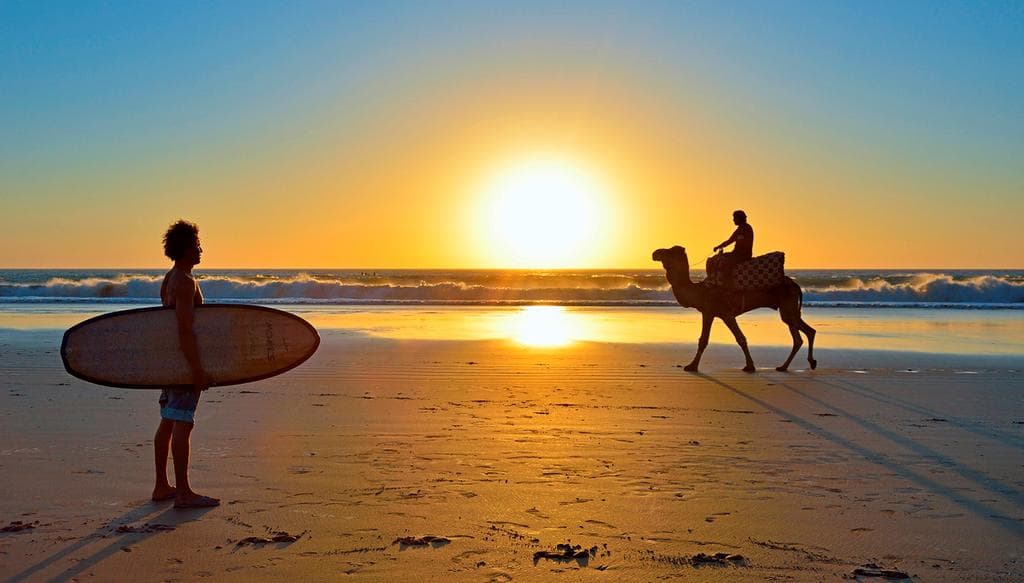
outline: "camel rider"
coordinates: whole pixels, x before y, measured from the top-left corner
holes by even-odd
[[[754,236],[753,229],[747,222],[747,216],[743,210],[736,210],[733,214],[733,221],[737,228],[728,240],[713,248],[717,252],[735,243],[734,250],[720,255],[715,265],[723,275],[723,280],[729,286],[733,269],[740,263],[751,259]]]

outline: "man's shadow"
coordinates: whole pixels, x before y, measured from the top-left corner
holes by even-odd
[[[79,560],[72,566],[48,580],[55,582],[68,581],[85,571],[96,566],[109,557],[119,552],[128,543],[137,544],[155,535],[161,534],[161,530],[153,530],[138,532],[116,532],[119,526],[137,526],[141,523],[156,524],[177,527],[200,518],[212,508],[189,509],[176,509],[163,503],[146,502],[109,522],[65,548],[49,555],[41,561],[6,579],[7,583],[19,582],[30,578],[66,558],[71,558],[79,551],[99,540],[110,541],[108,545]]]

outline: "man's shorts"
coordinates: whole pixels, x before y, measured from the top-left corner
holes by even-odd
[[[193,390],[163,389],[159,400],[160,408],[160,415],[162,419],[190,423],[194,423],[194,415],[200,398],[200,394]]]

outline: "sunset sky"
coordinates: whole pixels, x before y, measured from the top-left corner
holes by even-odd
[[[681,243],[699,260],[732,232],[731,210],[745,208],[756,231],[755,253],[782,249],[793,268],[1024,268],[1024,8],[1020,3],[846,2],[402,2],[150,3],[4,1],[0,3],[0,267],[163,267],[159,236],[179,216],[200,224],[206,267],[457,268],[546,267],[651,268],[650,250]]]

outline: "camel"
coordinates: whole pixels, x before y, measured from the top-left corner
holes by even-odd
[[[792,350],[785,362],[775,369],[784,373],[803,344],[800,332],[804,333],[808,340],[808,360],[811,369],[815,369],[818,363],[813,357],[813,348],[816,331],[801,318],[802,290],[794,280],[788,277],[778,286],[762,290],[734,291],[692,282],[689,271],[690,267],[685,249],[679,245],[666,249],[659,249],[653,252],[652,259],[661,262],[666,271],[666,276],[676,299],[681,306],[695,308],[702,313],[702,329],[696,353],[692,361],[683,369],[690,372],[697,372],[702,355],[707,346],[714,318],[720,318],[733,334],[743,352],[746,362],[743,372],[756,372],[746,340],[736,321],[737,316],[757,308],[766,307],[779,310],[782,321],[789,327],[793,340]]]

